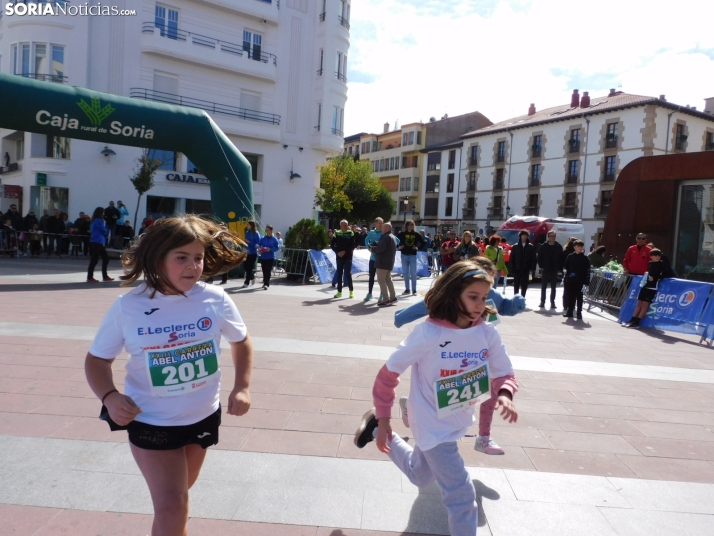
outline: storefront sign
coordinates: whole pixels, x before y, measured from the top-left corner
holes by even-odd
[[[39,186],[47,186],[47,174],[43,173],[37,173],[36,176],[36,185]]]
[[[179,182],[197,184],[202,184],[209,185],[210,181],[206,177],[190,175],[191,174],[184,174],[170,173],[166,175],[166,180],[175,182]]]

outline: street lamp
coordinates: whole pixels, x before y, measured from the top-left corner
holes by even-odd
[[[404,229],[406,232],[406,221],[407,209],[409,201],[409,199],[410,198],[406,197],[403,202],[404,204]]]

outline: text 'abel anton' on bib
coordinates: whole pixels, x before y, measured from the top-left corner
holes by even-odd
[[[484,364],[475,369],[439,379],[435,384],[438,418],[445,418],[491,398],[488,363]]]
[[[215,340],[209,340],[181,345],[168,349],[147,350],[145,353],[152,396],[163,397],[184,395],[201,389],[207,385],[208,379],[218,371],[218,358]]]

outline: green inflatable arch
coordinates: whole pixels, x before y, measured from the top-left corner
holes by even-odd
[[[0,108],[0,127],[8,129],[144,148],[178,151],[186,155],[209,179],[213,214],[242,236],[246,221],[253,217],[253,203],[251,167],[248,162],[205,111],[188,107],[137,100],[78,87],[70,87],[13,75],[0,74],[0,94],[2,101]]]

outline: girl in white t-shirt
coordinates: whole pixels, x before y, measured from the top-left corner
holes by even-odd
[[[125,272],[123,285],[128,286],[142,276],[145,283],[117,298],[107,313],[86,358],[85,369],[90,387],[103,404],[100,417],[108,422],[112,430],[127,430],[132,454],[148,485],[154,506],[153,536],[164,535],[185,536],[188,517],[188,491],[197,479],[208,447],[217,443],[221,414],[220,399],[220,344],[223,337],[229,342],[235,373],[234,386],[228,397],[227,414],[243,416],[250,407],[249,385],[252,366],[252,345],[245,325],[235,305],[222,289],[199,281],[202,275],[210,276],[227,271],[244,261],[246,254],[233,248],[244,244],[226,229],[196,216],[188,215],[158,220],[126,252],[122,260]],[[123,395],[113,381],[112,364],[123,348],[129,354]]]
[[[375,408],[365,414],[355,436],[355,444],[360,449],[375,438],[379,450],[386,453],[415,486],[423,487],[435,480],[442,490],[443,503],[448,512],[451,536],[475,536],[477,529],[478,513],[475,490],[458,448],[460,438],[464,436],[475,421],[474,407],[477,402],[491,400],[491,392],[497,393],[495,407],[508,422],[517,422],[517,412],[512,400],[517,385],[509,357],[496,328],[482,319],[495,312],[485,303],[493,283],[492,277],[470,260],[453,264],[435,283],[425,297],[430,319],[416,327],[389,358],[378,374],[373,390]],[[399,377],[412,366],[408,410],[410,426],[413,432],[415,444],[414,449],[391,430],[390,419]]]

